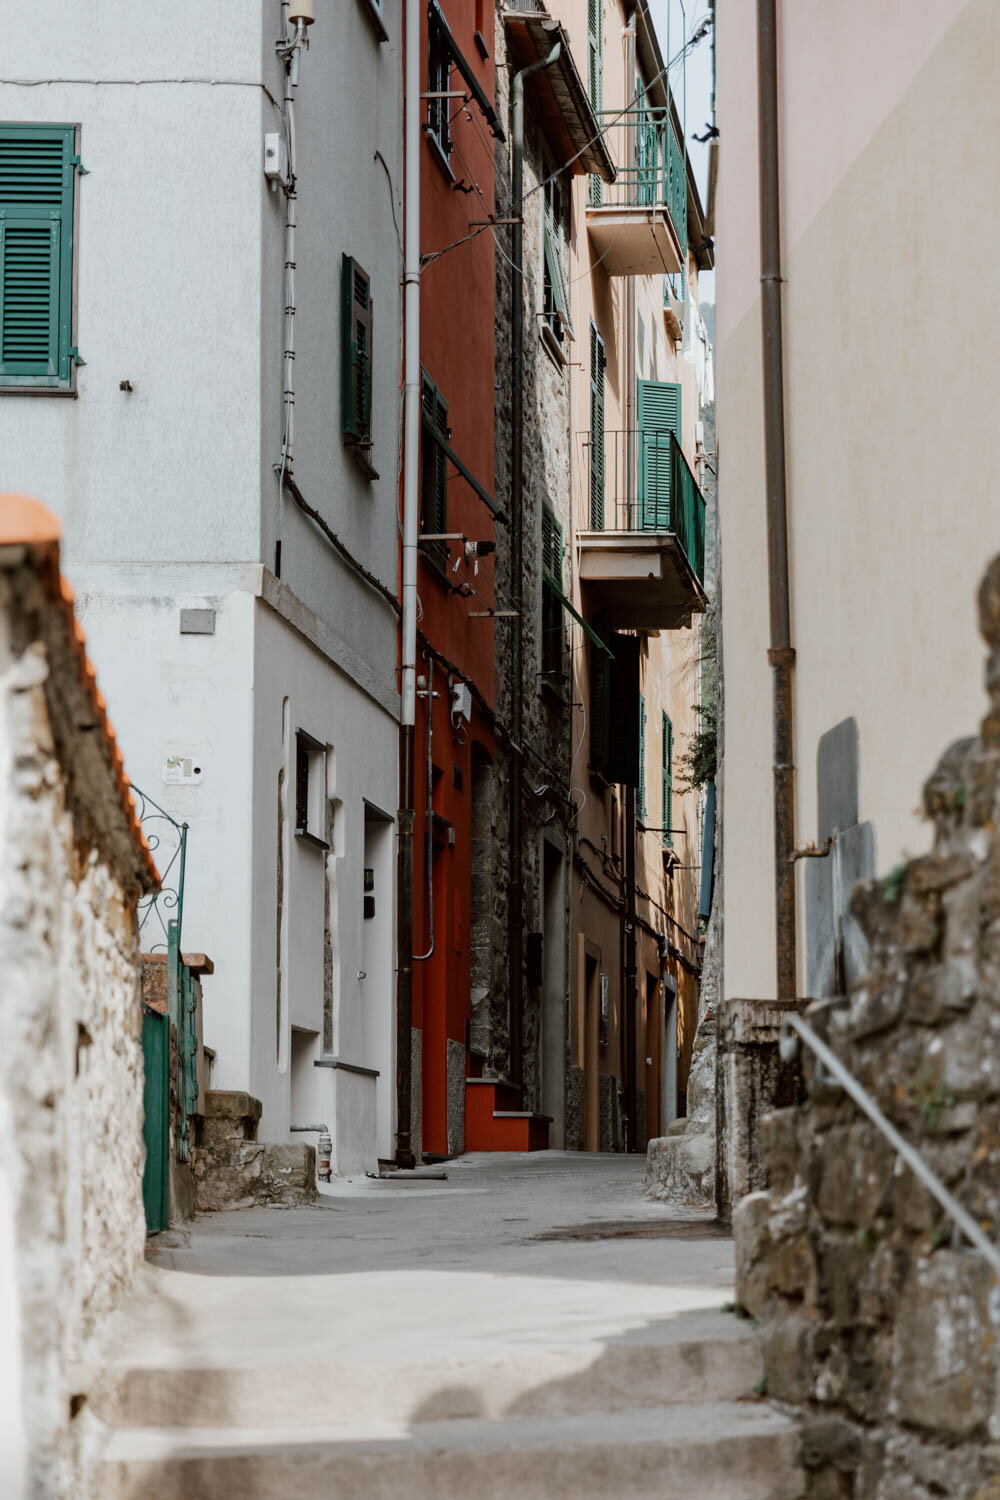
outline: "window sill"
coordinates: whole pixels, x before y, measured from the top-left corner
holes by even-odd
[[[365,14],[380,44],[389,40],[389,35],[385,27],[380,6],[376,0],[360,0],[361,7]]]
[[[489,49],[486,41],[481,32],[477,30],[474,33],[474,42],[483,60],[489,59]]]
[[[448,156],[442,147],[437,137],[426,124],[424,127],[425,137],[431,150],[431,153],[448,182],[453,184],[457,180]]]
[[[310,846],[324,852],[328,852],[330,847],[329,843],[305,829],[295,829],[295,837]]]
[[[540,340],[549,356],[560,370],[565,369],[569,362],[567,353],[565,352],[546,322],[542,321],[540,327]]]
[[[374,467],[369,456],[372,450],[372,445],[349,437],[345,437],[345,447],[349,450],[354,461],[366,478],[372,481],[377,481],[380,477],[379,473]]]
[[[26,384],[22,385],[6,384],[0,381],[0,396],[38,396],[50,398],[61,398],[78,399],[78,392],[75,385],[63,386],[50,386]]]

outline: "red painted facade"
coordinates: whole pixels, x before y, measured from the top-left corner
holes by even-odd
[[[414,933],[413,1025],[422,1032],[421,1145],[425,1154],[446,1155],[456,1147],[447,1137],[448,1041],[466,1047],[470,1009],[471,818],[476,765],[493,760],[494,623],[474,614],[494,606],[493,558],[467,559],[463,541],[447,542],[447,563],[436,568],[421,557],[418,575],[418,693],[415,730]],[[446,403],[450,447],[487,493],[494,493],[495,246],[488,229],[424,264],[421,283],[421,364]],[[444,88],[463,97],[421,102],[421,250],[425,258],[474,233],[473,222],[494,213],[494,137],[454,58]],[[495,98],[491,8],[484,33],[483,0],[443,0],[441,11],[452,40],[490,104]],[[447,463],[447,530],[473,541],[493,541],[495,523],[488,507],[451,462]],[[428,702],[432,703],[431,842],[433,873],[433,926],[427,874]],[[431,6],[422,18],[422,92],[441,87],[441,75],[430,81]],[[451,719],[451,689],[464,681],[471,689],[471,719]],[[447,109],[450,150],[446,157],[429,129],[435,106]],[[426,690],[432,662],[434,699],[428,701]]]

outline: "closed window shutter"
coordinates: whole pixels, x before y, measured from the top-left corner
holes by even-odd
[[[605,349],[604,343],[597,331],[596,326],[591,323],[591,430],[590,453],[590,527],[595,530],[604,530],[605,454],[604,417]]]
[[[562,601],[554,589],[562,590],[563,572],[563,528],[548,507],[542,506],[542,672],[549,677],[561,675],[563,667],[564,639]]]
[[[603,89],[603,0],[588,0],[588,89],[591,105],[595,112],[602,110]],[[589,202],[598,206],[601,202],[602,179],[593,173],[589,179]]]
[[[424,533],[439,534],[447,530],[447,456],[440,442],[435,439],[435,432],[447,440],[448,426],[448,407],[439,390],[425,372],[422,382],[422,412],[434,431],[429,431],[427,425],[423,425],[421,441],[421,525]],[[434,554],[447,558],[447,543],[429,544]]]
[[[569,297],[562,257],[561,234],[547,207],[543,217],[543,251],[546,270],[552,291],[552,299],[563,324],[572,338],[573,334],[569,308]]]
[[[0,125],[0,384],[9,385],[69,386],[74,352],[71,347],[74,165],[75,127]]]
[[[372,404],[372,309],[370,279],[353,258],[344,254],[342,262],[342,427],[344,434],[360,443],[370,444]]]
[[[644,696],[640,692],[639,697],[638,774],[638,780],[636,802],[637,816],[640,822],[645,822],[646,816],[645,771],[645,742],[646,712]]]
[[[672,760],[673,738],[672,724],[665,712],[662,718],[662,804],[663,845],[671,848],[673,843],[672,828]]]
[[[671,436],[680,441],[681,389],[680,384],[640,380],[638,384],[639,512],[641,529],[648,531],[669,531],[675,529],[672,523],[672,480],[673,468]]]

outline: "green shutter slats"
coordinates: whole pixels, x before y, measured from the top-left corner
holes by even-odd
[[[602,110],[603,92],[603,0],[588,0],[588,91],[592,107],[596,111]],[[599,176],[591,174],[589,178],[589,202],[594,205],[600,205],[602,198],[602,182]]]
[[[604,511],[605,485],[605,443],[604,420],[606,356],[604,343],[598,333],[595,325],[591,322],[591,400],[590,469],[590,527],[595,530],[603,530],[605,522]]]
[[[561,249],[561,234],[547,206],[546,205],[543,222],[543,250],[546,269],[551,287],[556,308],[564,325],[572,337],[573,332],[570,315],[568,286],[566,281]]]
[[[662,716],[662,809],[663,843],[665,847],[672,847],[673,842],[672,819],[672,777],[673,733],[671,721],[665,711]]]
[[[672,487],[673,465],[671,435],[680,441],[681,408],[681,388],[679,384],[641,380],[637,382],[639,523],[640,529],[648,531],[670,531],[674,529],[672,511]]]
[[[345,254],[342,259],[342,427],[344,435],[357,443],[370,446],[372,413],[372,301],[369,277],[353,259]]]
[[[70,387],[73,363],[71,339],[75,128],[71,126],[37,126],[0,123],[0,385]]]

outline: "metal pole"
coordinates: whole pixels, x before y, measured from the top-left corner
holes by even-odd
[[[417,550],[419,531],[420,360],[420,118],[421,0],[406,0],[404,137],[405,157],[404,306],[404,421],[400,764],[400,801],[397,838],[397,1026],[396,1030],[397,1160],[401,1166],[413,1165],[411,1107],[413,898],[414,744],[416,685]]]
[[[777,42],[776,0],[757,0],[758,44],[758,113],[763,389],[770,629],[768,659],[772,669],[773,707],[773,799],[775,879],[775,937],[777,998],[794,999],[797,994],[795,865],[789,861],[795,846],[793,731],[793,674],[795,655],[791,642],[788,557],[781,295]]]
[[[511,661],[511,748],[509,796],[509,837],[510,853],[508,906],[509,922],[509,1081],[520,1089],[523,1085],[523,893],[522,768],[523,702],[522,679],[523,537],[523,205],[524,83],[530,76],[558,60],[562,43],[556,43],[547,56],[513,75],[512,106],[511,347],[511,482],[510,511],[513,630]]]

